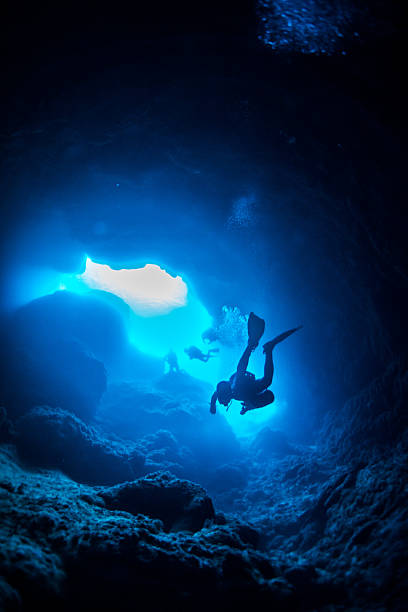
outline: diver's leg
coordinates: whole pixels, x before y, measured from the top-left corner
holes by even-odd
[[[287,338],[303,326],[300,326],[284,332],[265,344],[264,343],[263,349],[265,354],[264,377],[255,381],[255,389],[258,394],[267,389],[271,385],[273,377],[274,371],[274,367],[272,355],[273,350],[276,345],[282,341]]]
[[[238,373],[242,373],[246,371],[248,366],[249,358],[253,349],[250,345],[247,345],[247,346],[242,355],[240,359],[237,367],[237,371]]]
[[[285,339],[287,338],[295,332],[302,328],[304,326],[300,326],[295,328],[294,328],[287,331],[277,336],[272,340],[264,344],[264,352],[265,352],[270,349],[273,349],[277,344],[281,342]]]
[[[267,348],[265,351],[265,355],[264,374],[263,378],[255,380],[255,393],[257,394],[261,393],[267,389],[271,385],[273,377],[274,371],[273,357],[272,356],[273,348]]]

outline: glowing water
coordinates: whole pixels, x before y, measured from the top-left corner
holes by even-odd
[[[165,369],[164,357],[171,350],[176,353],[180,369],[195,377],[208,382],[213,388],[222,379],[228,379],[235,370],[246,341],[246,318],[236,309],[224,309],[228,315],[219,330],[222,340],[221,344],[211,344],[219,348],[219,352],[206,363],[195,359],[191,361],[183,350],[193,344],[206,353],[209,347],[203,343],[201,334],[214,324],[211,317],[189,283],[180,276],[172,276],[156,264],[147,264],[142,267],[115,270],[108,265],[95,262],[86,257],[81,272],[76,274],[63,274],[50,268],[21,268],[15,276],[16,281],[15,302],[19,305],[45,295],[64,290],[101,299],[119,312],[126,324],[130,344],[146,354],[163,360],[163,373]],[[248,413],[243,417],[239,414],[240,402],[234,401],[229,411],[219,404],[218,411],[226,417],[237,435],[246,436],[256,431],[285,408],[282,367],[274,380],[274,390],[280,399],[271,406]],[[264,357],[260,348],[251,358],[249,370],[262,377]]]
[[[180,276],[173,277],[157,265],[153,264],[146,264],[143,268],[114,270],[107,265],[93,262],[90,258],[87,258],[85,271],[77,277],[89,287],[108,292],[116,295],[129,305],[136,314],[145,317],[149,317],[166,314],[177,308],[185,306],[187,301],[187,286]]]
[[[194,345],[206,352],[207,348],[203,343],[201,334],[212,325],[212,319],[192,288],[179,275],[173,276],[156,264],[148,264],[140,268],[113,269],[108,265],[94,262],[88,256],[85,263],[85,269],[82,273],[64,275],[59,280],[59,288],[83,294],[89,292],[107,302],[119,311],[126,324],[130,343],[146,354],[163,359],[170,350],[174,351],[178,357],[179,367],[191,375],[213,383],[217,380],[220,360],[215,358],[206,363],[195,360],[191,361],[184,352],[185,348]]]

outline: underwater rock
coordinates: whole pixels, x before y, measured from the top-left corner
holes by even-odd
[[[192,534],[186,531],[164,532],[162,521],[106,507],[98,489],[85,485],[79,485],[60,473],[24,471],[10,451],[0,447],[0,572],[5,581],[2,587],[5,610],[12,610],[22,601],[21,610],[43,609],[68,611],[73,609],[128,610],[134,607],[135,600],[148,602],[148,609],[172,608],[190,610],[225,610],[243,603],[262,609],[287,610],[294,601],[293,588],[281,574],[279,567],[273,567],[265,554],[255,549],[250,541],[253,536],[243,525],[208,525],[203,529]],[[175,487],[185,500],[203,499],[203,490],[196,485],[181,483]],[[177,481],[166,475],[161,477],[164,484]],[[160,477],[154,477],[155,486],[159,487]]]
[[[144,468],[145,474],[161,471],[168,471],[177,476],[184,478],[193,477],[196,472],[193,466],[195,464],[192,451],[179,443],[171,432],[161,429],[156,433],[146,436],[138,441],[138,445],[145,456],[145,464]]]
[[[188,450],[182,447],[181,447],[173,434],[169,431],[161,429],[154,433],[146,436],[139,441],[140,445],[144,450],[148,459],[151,461],[157,461],[158,459],[177,463],[183,463],[183,456]]]
[[[215,521],[218,527],[211,526],[203,529],[200,533],[199,537],[209,542],[231,546],[238,549],[247,549],[248,547],[258,548],[260,541],[260,536],[258,531],[249,524],[244,522],[231,514],[224,522],[216,516]]]
[[[13,431],[13,427],[11,422],[8,418],[6,409],[2,406],[0,406],[0,442],[10,441]]]
[[[408,359],[400,359],[390,364],[384,373],[357,395],[350,399],[343,407],[342,411],[331,411],[326,415],[319,437],[320,443],[325,452],[335,457],[338,462],[345,462],[352,461],[356,463],[367,462],[377,457],[379,452],[387,453],[388,449],[394,447],[408,427],[408,414],[406,408],[408,401]]]
[[[228,603],[238,604],[241,599],[265,608],[313,610],[327,609],[370,609],[374,605],[395,611],[407,595],[407,568],[405,548],[408,519],[406,483],[406,466],[408,459],[408,436],[403,436],[388,458],[379,457],[368,465],[336,464],[319,449],[298,446],[296,455],[274,456],[250,465],[247,484],[234,499],[231,515],[216,514],[204,488],[166,473],[160,473],[112,487],[94,487],[76,484],[61,474],[25,472],[4,452],[0,472],[0,512],[4,511],[4,537],[1,542],[0,565],[11,588],[29,601],[60,601],[59,588],[66,594],[71,605],[78,597],[89,606],[98,602],[103,610],[114,603],[113,587],[123,593],[123,610],[133,601],[135,585],[145,595],[160,583],[163,599],[155,590],[155,607],[175,602],[199,609],[201,601],[220,610]],[[15,576],[35,561],[24,557],[23,567],[10,562],[14,531],[27,544],[24,554],[49,559],[50,567],[40,562],[43,592],[34,592],[28,578]],[[168,432],[149,437],[152,444],[172,446],[173,438]]]
[[[228,501],[230,510],[253,525],[270,554],[274,565],[287,562],[286,554],[292,555],[294,564],[286,568],[285,577],[297,589],[302,589],[306,599],[312,598],[311,588],[316,598],[316,610],[328,604],[344,605],[345,600],[365,610],[376,606],[382,609],[399,610],[408,593],[408,563],[403,551],[408,534],[408,494],[406,489],[408,456],[408,433],[400,435],[400,441],[385,453],[383,448],[372,449],[370,461],[357,462],[357,448],[350,462],[341,463],[331,454],[324,454],[321,447],[296,447],[298,454],[284,457],[274,457],[251,466],[247,485],[239,497],[231,498],[218,493],[213,500],[224,508]]]
[[[244,488],[248,480],[248,468],[242,464],[224,464],[216,468],[212,477],[208,480],[208,485],[211,490],[219,492],[229,489],[240,489]]]
[[[171,451],[169,439],[161,446],[166,448],[167,459],[180,464],[180,454],[183,453],[183,463],[189,477],[199,478],[199,476],[212,471],[221,464],[233,461],[239,456],[240,445],[227,421],[220,415],[209,415],[208,403],[212,390],[208,385],[185,374],[160,378],[154,385],[140,385],[127,383],[110,385],[103,397],[96,416],[97,420],[104,428],[126,439],[130,439],[142,444],[146,443],[148,436],[156,436],[159,429],[167,431],[176,439],[179,449],[177,453]]]
[[[10,586],[4,579],[5,578],[0,577],[0,610],[21,610],[21,599],[17,591]]]
[[[282,548],[282,538],[284,549],[293,550],[292,537],[299,532],[298,520],[317,500],[324,486],[334,475],[344,474],[344,468],[337,467],[331,462],[322,458],[316,450],[298,445],[295,454],[281,456],[273,454],[254,461],[253,451],[249,448],[248,467],[248,480],[246,486],[237,493],[228,490],[211,492],[217,506],[239,515],[242,520],[252,523],[262,534],[262,539],[265,545]]]
[[[364,607],[367,601],[380,602],[383,609],[400,609],[399,605],[405,600],[408,594],[408,565],[405,550],[405,543],[408,536],[408,493],[406,489],[406,462],[408,458],[408,443],[397,447],[389,458],[373,462],[368,466],[350,469],[326,486],[312,509],[305,513],[299,522],[300,530],[293,546],[298,550],[306,550],[306,556],[310,562],[337,577],[347,568],[346,577],[347,588],[357,604]]]
[[[11,341],[29,349],[39,349],[41,354],[43,347],[47,348],[50,342],[69,340],[75,338],[81,346],[98,360],[110,366],[112,362],[117,361],[127,346],[127,335],[124,323],[119,313],[114,307],[120,300],[113,295],[97,291],[83,295],[65,290],[61,290],[34,300],[18,309],[10,323]]]
[[[90,419],[93,415],[106,386],[106,372],[103,364],[87,353],[76,340],[53,340],[48,338],[41,343],[41,348],[29,347],[16,348],[11,352],[6,366],[1,373],[4,379],[3,401],[11,418],[16,419],[36,405],[46,405],[63,408],[70,411],[84,419]]]
[[[107,367],[110,372],[119,370],[122,375],[129,368],[137,368],[143,376],[155,371],[155,367],[147,357],[143,359],[137,351],[129,352],[129,345],[123,321],[112,305],[95,297],[77,295],[66,291],[60,291],[32,301],[17,310],[6,320],[1,321],[0,366],[0,403],[7,408],[10,418],[15,419],[35,405],[58,406],[71,411],[84,419],[90,419],[94,414],[107,383]]]
[[[215,516],[213,505],[205,490],[200,486],[189,481],[180,480],[168,472],[160,472],[151,474],[135,481],[117,485],[108,489],[101,489],[99,493],[109,509],[122,510],[135,514],[145,514],[150,517],[160,519],[163,523],[165,529],[169,531],[185,530],[195,532],[200,530],[207,520],[213,520]]]
[[[355,47],[356,39],[360,42],[368,42],[384,36],[386,32],[390,32],[392,21],[391,13],[387,11],[387,2],[376,2],[368,4],[344,0],[340,2],[328,3],[310,0],[257,0],[257,10],[260,21],[260,41],[279,52],[286,52],[316,55],[333,55],[340,54],[345,55]]]
[[[285,434],[281,431],[272,430],[268,427],[264,427],[256,436],[251,445],[251,449],[256,452],[258,458],[266,458],[277,455],[282,456],[289,454],[294,451],[289,443]]]
[[[115,442],[104,437],[97,429],[86,424],[70,412],[57,408],[42,406],[33,409],[16,421],[16,443],[20,456],[30,465],[59,469],[79,482],[94,484],[113,484],[135,478],[144,472],[143,467],[145,462],[144,455],[132,444],[127,446],[123,443]]]

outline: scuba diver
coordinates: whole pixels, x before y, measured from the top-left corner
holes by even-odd
[[[218,348],[210,349],[208,350],[207,354],[203,353],[200,349],[194,346],[190,346],[189,348],[184,349],[184,352],[189,356],[190,360],[195,359],[197,359],[204,362],[208,362],[209,359],[214,356],[213,353],[218,353],[219,349]]]
[[[257,380],[254,374],[247,371],[249,357],[258,345],[265,328],[265,321],[251,312],[248,321],[248,344],[238,363],[237,370],[228,381],[222,381],[218,383],[216,390],[212,396],[210,406],[210,413],[216,414],[216,400],[228,408],[233,398],[242,402],[241,416],[248,411],[263,407],[272,403],[275,399],[272,391],[268,389],[272,382],[274,370],[272,354],[274,347],[303,326],[300,326],[282,333],[262,346],[265,355],[264,376]]]
[[[170,352],[164,357],[165,364],[167,361],[167,363],[169,367],[168,373],[173,372],[180,372],[180,370],[176,353],[172,350],[168,351]]]

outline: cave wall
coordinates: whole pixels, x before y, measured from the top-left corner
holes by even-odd
[[[398,73],[398,36],[388,34],[381,44],[354,45],[349,55],[275,54],[256,39],[256,18],[232,18],[229,4],[208,35],[208,21],[181,19],[171,32],[163,15],[145,30],[104,21],[70,23],[59,41],[19,19],[5,36],[10,50],[2,145],[3,215],[1,229],[2,339],[2,376],[0,422],[1,458],[1,601],[7,609],[29,609],[33,601],[48,607],[97,604],[133,608],[135,587],[157,607],[165,603],[215,609],[244,602],[259,609],[338,610],[350,609],[403,610],[406,599],[406,416],[407,382],[405,313],[407,309],[406,223],[403,216],[400,125],[406,111]],[[254,439],[239,443],[220,415],[209,415],[205,388],[190,380],[155,379],[157,363],[145,363],[146,380],[115,386],[106,378],[107,361],[123,350],[121,326],[106,313],[100,313],[108,332],[104,347],[92,333],[62,353],[76,371],[79,391],[66,394],[67,379],[50,378],[61,321],[68,322],[76,306],[72,304],[51,327],[42,309],[34,318],[24,310],[23,323],[46,326],[29,333],[30,356],[23,325],[18,327],[24,355],[18,351],[6,307],[15,269],[33,264],[75,273],[84,251],[122,266],[154,256],[192,278],[202,300],[216,318],[224,304],[258,312],[279,328],[304,323],[302,340],[279,361],[294,374],[285,396],[290,406],[285,425],[291,435],[265,427]],[[25,36],[32,51],[17,48]],[[92,371],[98,374],[88,395]]]

